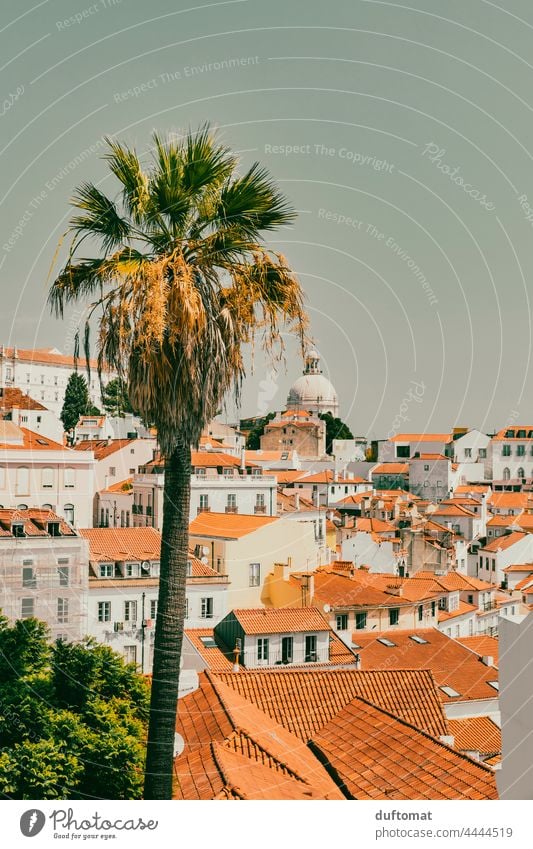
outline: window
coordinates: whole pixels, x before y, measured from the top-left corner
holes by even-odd
[[[139,563],[125,563],[125,577],[137,577],[139,574]]]
[[[189,617],[189,598],[186,597],[185,602],[185,619],[188,619]]]
[[[293,663],[293,636],[287,636],[282,638],[282,655],[281,660],[283,664]]]
[[[336,614],[336,630],[344,631],[348,629],[348,613]]]
[[[356,625],[355,623],[356,630],[364,630],[366,627],[367,619],[367,615],[366,611],[364,612],[356,613],[355,619]]]
[[[62,598],[57,598],[57,620],[59,624],[68,624],[68,599]]]
[[[305,662],[317,662],[317,635],[305,635]]]
[[[74,515],[75,517],[74,508],[74,504],[66,504],[64,507],[63,514],[65,519],[70,525],[74,525]]]
[[[137,647],[134,643],[133,645],[125,645],[123,650],[124,660],[126,664],[136,664],[137,660]]]
[[[479,449],[479,458],[481,459],[485,459],[487,456],[487,450],[483,448],[484,449]]]
[[[419,605],[418,608],[418,620],[419,622],[423,620],[423,605]]]
[[[236,494],[228,494],[227,497],[227,506],[230,508],[235,508],[236,506]]]
[[[16,495],[25,495],[29,494],[29,467],[19,467],[16,471]]]
[[[157,608],[158,600],[156,599],[151,599],[150,602],[150,619],[155,620],[157,616]]]
[[[33,567],[24,567],[22,571],[22,583],[23,587],[28,588],[35,588],[37,584],[35,571]]]
[[[430,470],[430,466],[426,464],[424,466],[424,471],[428,472]]]
[[[16,538],[21,538],[25,536],[24,525],[25,524],[19,523],[15,523],[11,526],[12,528],[12,535]]]
[[[111,601],[104,601],[102,602],[98,602],[98,622],[109,622],[111,619]]]
[[[396,458],[410,458],[410,445],[396,445]]]
[[[505,443],[502,447],[502,456],[506,457],[511,456],[511,446]]]
[[[109,466],[109,475],[112,477],[116,476],[116,467]]]
[[[249,567],[249,586],[254,587],[260,586],[260,563],[251,563]]]
[[[21,598],[21,618],[23,619],[30,618],[34,616],[34,598]]]
[[[124,601],[124,622],[137,622],[137,601]]]
[[[43,468],[41,475],[42,488],[53,488],[54,484],[54,468]]]
[[[201,510],[207,510],[209,505],[208,499],[208,495],[206,494],[201,494],[199,498],[199,505]]]
[[[64,488],[75,488],[75,470],[72,468],[64,468]]]
[[[396,645],[394,642],[386,638],[378,638],[377,641],[383,645],[390,648],[391,647],[395,647]]]
[[[234,472],[233,468],[225,468],[227,467],[223,468],[223,475],[225,476],[229,476],[233,477]]]
[[[492,559],[491,564],[492,571],[495,572],[496,567],[495,563],[495,559]]]
[[[26,380],[29,384],[31,378],[29,373],[27,373],[26,376]]]
[[[434,617],[436,613],[436,603],[437,602],[433,601],[431,603],[431,613],[432,617]]]
[[[204,467],[195,467],[195,474],[199,476],[205,476],[206,474],[206,468]]]
[[[519,445],[518,444],[516,454],[517,452],[517,456],[525,456],[525,445]]]
[[[99,569],[100,577],[105,578],[110,578],[114,576],[114,563],[101,563]]]
[[[472,456],[472,449],[470,448],[465,448],[464,454],[465,452],[465,458],[471,458]]]
[[[525,478],[525,472],[523,467],[519,467],[517,471],[517,478],[521,479]]]
[[[42,374],[40,376],[40,383],[43,384],[44,384],[45,380],[45,376],[46,375]]]
[[[397,625],[399,621],[399,608],[393,608],[389,609],[389,625],[394,626],[392,625]]]
[[[205,597],[201,599],[201,618],[205,619],[209,619],[213,618],[214,610],[213,597]]]
[[[257,661],[261,663],[267,663],[269,658],[269,638],[257,638]]]
[[[410,635],[409,638],[410,639],[414,642],[418,644],[427,644],[430,642],[429,641],[419,635]]]
[[[474,596],[471,594],[470,593],[467,597],[467,602],[470,604],[474,604]]]
[[[510,478],[510,469],[507,467],[506,466],[503,470],[503,480],[509,480]]]
[[[59,566],[58,568],[59,586],[69,586],[69,566]]]
[[[262,493],[257,493],[256,496],[256,506],[261,507],[265,506],[265,495]]]
[[[135,448],[131,448],[130,450],[130,454],[134,454],[135,452]]]
[[[441,686],[440,688],[442,692],[446,695],[451,698],[456,698],[460,696],[460,695],[456,690],[449,686]]]

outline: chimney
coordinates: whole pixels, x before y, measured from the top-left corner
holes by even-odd
[[[355,666],[356,670],[361,670],[362,667],[360,654],[356,652],[355,657]]]
[[[244,443],[241,447],[241,458],[240,467],[242,471],[245,471],[246,467],[245,450],[245,446]]]
[[[492,656],[481,656],[480,660],[481,660],[482,663],[488,667],[493,667],[494,665],[494,657]]]
[[[300,495],[298,491],[296,489],[294,497],[294,502],[295,510],[297,510],[298,511],[300,507],[300,503],[299,498],[300,500]]]
[[[455,741],[455,739],[453,735],[440,735],[440,738],[439,736],[440,741],[447,745],[451,747],[454,747]]]

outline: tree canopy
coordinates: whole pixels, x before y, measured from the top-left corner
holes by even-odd
[[[264,432],[265,427],[268,422],[272,420],[275,416],[275,412],[270,412],[264,417],[255,421],[253,428],[249,431],[246,442],[246,447],[251,450],[258,450],[260,447],[260,439]]]
[[[108,647],[87,639],[80,643],[50,642],[47,625],[35,619],[20,620],[10,626],[4,617],[0,617],[0,794],[10,799],[141,799],[149,696],[149,689],[145,680]]]
[[[66,432],[72,431],[76,426],[81,416],[86,415],[95,415],[100,412],[92,403],[89,394],[86,378],[77,372],[73,372],[70,376],[66,388],[64,401],[61,414],[61,420]]]
[[[339,418],[334,416],[330,413],[326,412],[318,415],[326,423],[326,450],[327,454],[332,454],[333,450],[333,439],[353,439],[353,434],[347,425]]]
[[[130,403],[125,382],[119,378],[114,378],[107,383],[102,392],[102,400],[103,406],[107,413],[113,416],[121,416],[127,413],[135,413]]]

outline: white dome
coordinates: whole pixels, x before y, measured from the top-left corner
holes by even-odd
[[[289,392],[287,403],[287,408],[296,407],[318,412],[331,412],[334,416],[338,416],[338,398],[335,389],[327,378],[321,374],[305,374],[296,380]]]

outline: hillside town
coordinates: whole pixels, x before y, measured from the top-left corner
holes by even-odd
[[[384,439],[338,438],[328,431],[343,411],[336,391],[322,371],[320,354],[311,348],[282,408],[267,416],[230,423],[214,418],[191,451],[191,487],[185,621],[176,735],[175,799],[503,799],[513,774],[506,775],[499,683],[499,663],[506,678],[507,708],[525,697],[513,683],[513,648],[520,622],[533,607],[533,425],[512,423],[493,433],[457,426],[451,432],[391,433]],[[26,350],[0,346],[0,609],[10,621],[38,618],[48,624],[52,639],[73,642],[90,635],[150,676],[158,601],[165,464],[156,431],[132,412],[105,403],[97,375],[86,378],[90,405],[68,432],[61,417],[75,361],[55,348]],[[103,374],[104,386],[117,377]]]

